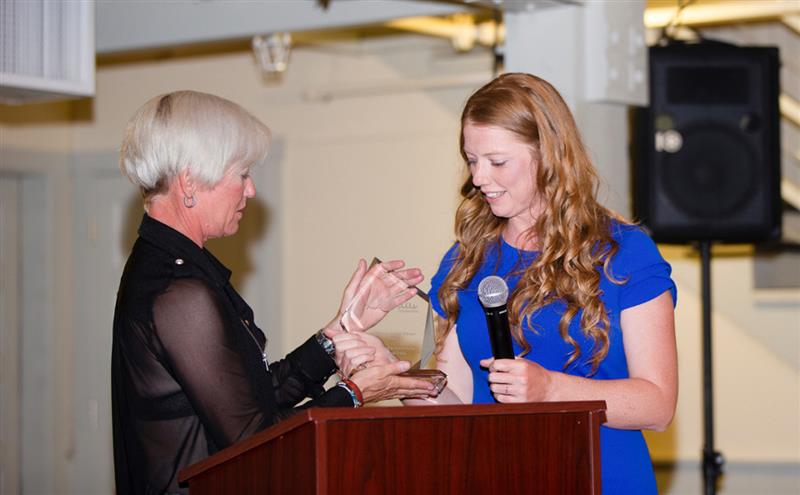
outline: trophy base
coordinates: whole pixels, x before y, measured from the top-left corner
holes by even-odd
[[[437,392],[441,392],[445,385],[447,380],[447,377],[445,373],[437,369],[415,369],[400,373],[397,376],[402,376],[425,380],[435,385]]]

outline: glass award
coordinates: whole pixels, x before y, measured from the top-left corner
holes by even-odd
[[[390,351],[399,359],[412,363],[411,369],[400,376],[409,376],[430,381],[441,391],[446,381],[446,376],[442,371],[430,368],[435,347],[433,314],[428,295],[417,287],[416,293],[413,297],[390,312],[368,332],[379,337]],[[373,258],[370,268],[381,261],[377,258]]]

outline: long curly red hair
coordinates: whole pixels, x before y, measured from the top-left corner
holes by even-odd
[[[479,89],[468,99],[461,117],[461,154],[465,161],[463,128],[467,125],[494,126],[511,132],[532,148],[537,166],[532,171],[538,201],[545,206],[532,227],[525,233],[526,239],[536,244],[539,254],[532,264],[521,273],[520,281],[510,296],[509,313],[513,336],[527,354],[531,347],[523,335],[522,326],[537,309],[560,299],[567,305],[559,324],[560,335],[574,348],[565,367],[577,359],[581,353],[579,346],[569,334],[569,325],[582,308],[580,323],[582,331],[595,342],[591,360],[593,373],[608,353],[609,315],[601,299],[599,265],[610,280],[621,283],[610,274],[609,261],[619,248],[611,234],[611,219],[625,222],[622,218],[599,204],[596,198],[598,176],[589,158],[572,115],[562,98],[554,87],[542,79],[529,74],[509,73],[500,76]],[[447,317],[437,326],[437,346],[440,350],[447,335],[454,326],[460,310],[457,293],[467,287],[483,263],[487,247],[499,242],[507,220],[495,216],[469,176],[461,187],[462,200],[455,217],[455,235],[459,245],[457,258],[437,294]]]

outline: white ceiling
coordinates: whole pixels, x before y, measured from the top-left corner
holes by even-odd
[[[160,1],[126,0],[106,0],[96,2],[96,50],[98,54],[175,45],[250,37],[254,35],[280,31],[295,31],[371,24],[402,17],[426,15],[441,15],[465,10],[465,5],[436,1],[408,0],[333,0],[327,9],[323,9],[316,0],[267,0],[253,1],[231,0],[182,0]]]

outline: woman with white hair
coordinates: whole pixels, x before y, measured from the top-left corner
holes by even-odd
[[[312,398],[301,407],[324,406],[356,407],[370,401],[437,394],[427,381],[397,375],[410,367],[408,362],[388,362],[387,352],[378,339],[359,332],[377,323],[387,312],[412,297],[423,274],[417,269],[404,269],[401,261],[386,262],[368,271],[363,259],[345,290],[340,310],[323,328],[285,358],[272,364],[267,361],[266,338],[255,323],[252,310],[229,283],[230,272],[204,246],[208,239],[235,234],[247,201],[256,194],[249,168],[266,160],[270,137],[270,129],[246,111],[228,100],[200,92],[180,91],[155,97],[142,106],[128,124],[119,159],[125,175],[142,190],[146,210],[136,241],[122,275],[115,310],[112,361],[112,401],[117,494],[160,494],[184,493],[177,480],[179,470],[288,416],[304,398]],[[337,369],[346,378],[326,392],[322,385]],[[360,303],[350,306],[357,293]]]

